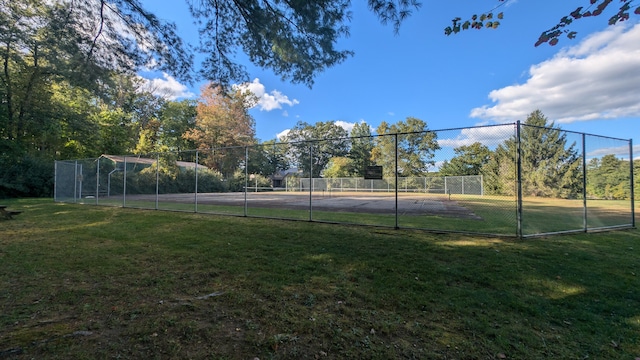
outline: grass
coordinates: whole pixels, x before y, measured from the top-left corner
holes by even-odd
[[[453,195],[451,199],[470,210],[481,218],[481,220],[442,215],[430,215],[398,214],[398,226],[404,228],[462,232],[516,236],[517,230],[516,200],[511,197],[495,196]],[[532,235],[558,232],[584,230],[583,200],[574,200],[539,198],[532,197],[523,199],[523,235]],[[605,227],[630,225],[631,221],[630,202],[621,200],[588,200],[587,225],[589,229]],[[342,211],[325,211],[313,209],[312,217],[314,221],[395,227],[396,223],[395,213],[379,214],[353,212],[348,210]],[[260,208],[248,203],[247,216],[300,220],[310,220],[309,209],[292,209],[281,203],[281,207]],[[244,216],[245,212],[244,205],[201,204],[197,205],[197,212],[206,213]],[[195,212],[196,208],[194,203],[160,201],[157,205],[160,210]],[[129,200],[125,203],[127,207],[146,209],[156,209],[156,202],[148,200]],[[122,199],[102,200],[99,204],[122,207]],[[636,213],[640,213],[640,204],[636,203]],[[93,200],[86,200],[88,204],[94,204]],[[373,195],[386,196],[379,193]]]
[[[13,220],[0,222],[0,353],[0,358],[124,358],[307,359],[326,358],[527,359],[550,358],[577,359],[633,359],[640,356],[640,264],[638,255],[640,230],[520,240],[462,235],[437,235],[416,231],[262,219],[61,204],[46,200],[11,200],[2,202],[23,213]]]

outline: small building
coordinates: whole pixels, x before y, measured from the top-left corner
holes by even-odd
[[[297,168],[289,168],[291,169],[284,170],[280,170],[271,176],[271,181],[273,189],[274,188],[286,188],[286,183],[287,177],[295,176],[299,173],[299,169]]]
[[[133,156],[129,156],[111,155],[104,154],[99,157],[110,160],[119,168],[123,167],[125,163],[130,164],[141,165],[143,168],[155,165],[157,159],[132,155]],[[177,166],[182,169],[195,169],[197,165],[197,167],[202,168],[206,166],[199,164],[194,162],[180,161],[176,161]]]

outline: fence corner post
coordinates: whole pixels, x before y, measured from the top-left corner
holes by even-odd
[[[587,198],[587,173],[586,150],[586,134],[582,132],[582,161],[583,193],[583,231],[586,232],[588,231],[588,220],[587,215],[588,217]]]
[[[517,234],[518,238],[523,238],[522,219],[523,214],[522,195],[522,179],[521,138],[521,123],[519,119],[516,123],[516,160],[517,176],[516,180],[517,190]]]
[[[635,215],[634,182],[634,169],[633,146],[633,139],[629,139],[629,146],[630,168],[630,185],[631,219],[631,224],[634,229],[636,225],[635,222]]]

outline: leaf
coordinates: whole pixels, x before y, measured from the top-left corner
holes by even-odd
[[[571,31],[573,32],[569,32],[567,35],[567,37],[570,39],[572,39],[576,38],[577,32],[575,31]]]
[[[639,15],[640,15],[640,6],[635,9],[634,14]]]
[[[493,29],[497,29],[499,27],[500,23],[499,21],[494,21],[493,24]]]
[[[462,25],[462,29],[464,30],[468,30],[471,24],[470,21],[465,21]]]
[[[583,7],[578,7],[577,9],[570,13],[570,14],[574,19],[578,19],[582,17],[582,16],[581,12]]]
[[[501,12],[497,15],[498,19],[502,20],[503,18],[503,13]]]
[[[554,38],[550,40],[549,43],[552,46],[558,45],[556,44],[559,42],[558,38]]]

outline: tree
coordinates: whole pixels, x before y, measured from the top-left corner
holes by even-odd
[[[325,170],[323,171],[322,176],[326,178],[339,178],[350,177],[353,175],[355,167],[354,166],[354,162],[351,158],[347,157],[333,157],[329,162]]]
[[[311,86],[315,75],[332,66],[339,64],[353,54],[350,50],[337,50],[338,41],[349,34],[348,23],[352,17],[350,0],[288,1],[242,1],[186,0],[193,16],[200,27],[201,40],[196,50],[206,55],[200,73],[204,78],[217,84],[246,81],[248,77],[245,68],[234,61],[233,57],[240,48],[256,66],[269,68],[286,80]],[[146,11],[138,0],[116,0],[111,2],[84,0],[77,5],[83,17],[90,19],[89,23],[99,30],[89,48],[88,56],[103,49],[110,40],[122,48],[121,53],[131,58],[131,63],[147,63],[153,58],[163,69],[176,69],[173,73],[186,79],[191,68],[192,54],[177,35],[173,24],[160,22],[153,14]],[[602,14],[612,0],[583,0],[585,4],[561,19],[559,24],[543,33],[537,43],[548,42],[553,46],[562,34],[574,39],[576,33],[567,29],[572,21]],[[368,0],[369,9],[385,24],[391,23],[397,33],[403,21],[422,6],[418,0]],[[493,14],[496,10],[509,0],[497,0],[498,6],[486,13],[472,16],[465,22],[459,17],[455,18],[452,25],[444,30],[448,35],[468,29],[498,28],[503,13]],[[624,0],[617,13],[608,20],[611,25],[629,19],[635,0]],[[122,28],[136,43],[149,44],[144,51],[132,52],[135,47],[125,42],[127,38],[117,32]],[[640,8],[635,8],[634,13],[639,14]],[[126,19],[118,22],[113,19]]]
[[[630,196],[630,165],[629,161],[618,159],[614,154],[609,154],[599,158],[594,158],[590,160],[587,166],[587,190],[588,196],[603,199],[617,200],[620,199],[628,199]]]
[[[569,39],[573,39],[577,37],[577,32],[570,29],[570,25],[576,20],[599,16],[603,14],[613,0],[584,0],[585,6],[581,6],[572,11],[567,15],[562,17],[558,23],[550,29],[543,31],[535,44],[535,47],[547,42],[551,46],[557,45],[561,36],[565,35]],[[444,29],[446,35],[456,34],[462,31],[472,29],[496,29],[500,26],[501,21],[504,17],[504,12],[494,12],[499,8],[509,2],[509,0],[498,0],[499,4],[489,11],[479,15],[475,14],[464,21],[459,17],[454,18],[451,25]],[[622,5],[617,10],[608,20],[608,25],[613,25],[630,19],[632,8],[635,15],[640,15],[640,8],[635,0],[621,0]]]
[[[370,126],[364,122],[356,123],[351,131],[351,147],[348,156],[351,160],[354,175],[358,175],[363,176],[365,170],[371,163],[371,153],[374,147],[374,139],[372,136]]]
[[[102,154],[100,134],[100,124],[95,119],[95,114],[100,111],[100,107],[96,104],[95,99],[88,90],[78,87],[72,87],[64,83],[56,83],[51,85],[52,94],[50,98],[51,118],[57,124],[55,133],[50,131],[50,135],[56,135],[47,139],[50,154],[54,154],[58,157],[64,159],[97,157]]]
[[[484,165],[489,161],[491,153],[488,147],[478,142],[476,142],[470,145],[464,145],[454,149],[456,156],[449,161],[445,161],[440,168],[439,173],[444,176],[454,176],[479,175]]]
[[[522,126],[520,138],[522,177],[522,192],[524,196],[534,196],[572,198],[581,194],[582,180],[581,161],[574,143],[569,145],[567,141],[567,135],[546,118],[541,111],[537,110],[530,114]],[[515,195],[517,141],[515,137],[507,140],[496,149],[483,169],[483,174],[491,174],[488,178],[489,183],[487,188],[491,191],[507,195]]]
[[[252,174],[258,174],[266,176],[270,176],[280,171],[289,169],[290,163],[289,159],[287,156],[288,148],[289,150],[288,144],[278,142],[275,138],[264,142],[262,144],[249,148],[249,167],[248,172]]]
[[[383,173],[385,177],[395,177],[395,168],[396,146],[395,139],[397,134],[398,175],[406,177],[413,176],[421,176],[427,173],[429,167],[435,165],[434,158],[435,153],[440,147],[437,142],[437,134],[433,132],[428,131],[427,123],[417,118],[409,117],[404,121],[400,121],[395,124],[390,125],[383,121],[376,130],[379,135],[376,139],[375,147],[372,150],[372,160],[378,165],[383,166]]]
[[[3,1],[0,5],[1,12],[9,14],[16,9],[45,8],[65,21],[54,28],[58,33],[48,39],[68,39],[67,44],[76,46],[69,56],[61,57],[75,62],[75,71],[93,78],[92,66],[131,74],[143,66],[165,71],[184,81],[192,81],[194,50],[204,56],[199,72],[202,77],[216,84],[228,85],[234,82],[245,82],[248,78],[245,68],[233,59],[239,49],[257,66],[269,68],[286,80],[311,86],[315,75],[342,62],[354,53],[349,50],[340,50],[337,46],[339,40],[349,34],[349,22],[352,16],[350,0],[288,1],[241,1],[185,0],[200,30],[200,43],[195,46],[188,45],[177,35],[175,24],[162,21],[145,9],[140,0],[92,0],[66,1],[23,0],[19,1]],[[569,26],[574,20],[601,15],[613,0],[584,0],[585,4],[563,17],[558,24],[542,34],[537,44],[547,42],[554,45],[560,36],[575,37],[576,31],[570,31]],[[422,6],[418,0],[368,0],[369,9],[385,24],[391,23],[397,33],[403,21]],[[493,13],[508,0],[497,0],[498,6],[491,10],[463,21],[458,16],[444,33],[451,34],[470,29],[497,28],[504,13]],[[640,7],[635,8],[636,0],[625,0],[616,13],[608,19],[611,25],[629,19],[632,12],[640,14]]]
[[[136,145],[137,140],[136,136],[137,130],[131,120],[130,114],[125,113],[122,109],[118,109],[112,110],[105,106],[103,106],[102,110],[98,113],[94,115],[96,121],[100,126],[100,148],[104,154],[127,154],[133,152]]]
[[[348,144],[347,131],[330,120],[326,122],[317,122],[314,126],[304,122],[298,122],[290,131],[285,138],[290,144],[291,156],[303,172],[304,176],[319,177],[332,158],[345,156],[348,151]]]
[[[160,111],[159,118],[161,126],[159,137],[159,144],[164,150],[173,151],[178,151],[191,150],[196,148],[196,144],[191,140],[184,136],[190,129],[195,128],[197,112],[196,110],[197,102],[193,100],[184,100],[180,101],[169,101],[164,103]]]
[[[196,108],[197,113],[195,127],[186,132],[185,138],[194,142],[199,149],[212,151],[206,153],[205,163],[211,168],[219,171],[226,176],[232,176],[241,161],[244,161],[244,149],[238,150],[237,148],[255,144],[255,121],[248,111],[252,106],[255,99],[249,92],[236,91],[231,93],[225,93],[222,87],[213,87],[209,85],[202,86],[200,99]]]
[[[85,10],[90,11],[97,2],[87,3],[72,1],[17,0],[0,2],[0,148],[11,153],[1,159],[0,168],[23,174],[32,173],[32,178],[53,177],[53,159],[58,158],[94,157],[104,153],[130,153],[138,142],[140,152],[156,149],[158,97],[138,92],[140,83],[133,74],[144,62],[142,57],[129,57],[136,52],[130,36],[119,32],[120,37],[101,38],[104,34],[90,19],[82,16]],[[52,194],[52,189],[48,181],[26,181],[14,177],[18,182],[6,185],[15,195]],[[115,20],[104,13],[104,22],[128,21],[132,19]],[[102,1],[100,6],[106,9],[115,4]]]

